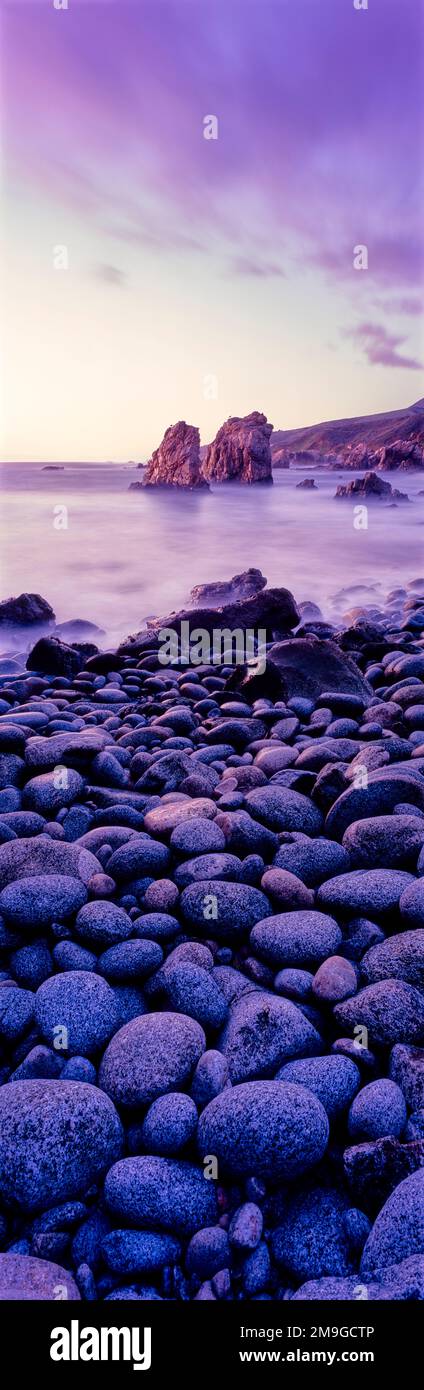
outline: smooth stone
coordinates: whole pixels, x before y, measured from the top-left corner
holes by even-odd
[[[144,978],[159,968],[163,960],[163,952],[159,944],[152,940],[145,939],[120,942],[102,953],[97,962],[97,969],[105,978],[113,980],[130,980],[134,978]]]
[[[164,985],[170,1006],[176,1010],[196,1020],[205,1030],[221,1028],[225,1021],[228,1013],[226,1000],[215,979],[208,972],[194,962],[181,961],[166,969]]]
[[[35,996],[35,1014],[37,1023],[44,1039],[51,1046],[61,1049],[65,1055],[91,1056],[102,1048],[119,1025],[119,1013],[114,994],[109,985],[99,976],[87,971],[68,971],[54,976],[41,985]]]
[[[388,979],[365,987],[355,997],[337,1005],[334,1011],[336,1022],[349,1027],[366,1026],[372,1044],[388,1045],[401,1042],[408,1043],[420,1042],[423,1038],[424,1026],[424,995],[412,986],[397,980]]]
[[[5,1206],[27,1212],[48,1208],[56,1203],[82,1194],[92,1186],[119,1156],[122,1148],[122,1126],[111,1100],[94,1086],[59,1079],[18,1081],[2,1087],[0,1091],[0,1194]]]
[[[322,1044],[318,1033],[304,1013],[291,1001],[255,988],[251,993],[244,994],[231,1005],[228,1021],[220,1038],[219,1045],[227,1060],[231,1082],[236,1083],[264,1077],[272,1077],[281,1065],[293,1057],[319,1053]]]
[[[109,1169],[105,1182],[105,1198],[107,1206],[114,1215],[134,1225],[190,1236],[201,1228],[215,1223],[218,1215],[215,1182],[206,1180],[203,1169],[185,1161],[153,1156],[137,1157],[122,1159]]]
[[[269,915],[271,910],[266,896],[258,890],[247,885],[211,879],[207,879],[184,889],[181,895],[180,908],[182,919],[190,927],[207,936],[213,935],[216,940],[223,942],[243,937],[255,923]]]
[[[12,925],[27,930],[49,927],[54,920],[62,921],[71,916],[87,902],[87,891],[84,885],[75,878],[62,874],[49,874],[17,879],[15,883],[10,883],[0,892],[0,910]]]
[[[113,945],[126,940],[132,932],[133,926],[132,920],[123,909],[108,901],[89,902],[79,911],[75,924],[75,931],[78,937],[87,942],[106,946]]]
[[[363,956],[361,962],[361,972],[366,983],[372,983],[389,978],[397,978],[418,987],[424,986],[424,929],[417,929],[403,932],[389,937],[384,941],[370,948]]]
[[[191,1140],[197,1128],[198,1117],[197,1108],[193,1099],[183,1093],[171,1092],[157,1098],[149,1108],[144,1118],[141,1130],[141,1135],[144,1148],[148,1154],[169,1155],[178,1154]]]
[[[319,1101],[301,1086],[272,1081],[261,1080],[235,1086],[223,1092],[208,1105],[200,1117],[198,1129],[198,1147],[201,1157],[211,1154],[215,1155],[225,1172],[238,1178],[254,1174],[274,1182],[295,1178],[310,1168],[322,1158],[328,1142],[328,1118]]]
[[[194,818],[200,818],[212,819],[216,816],[217,810],[216,803],[207,797],[199,797],[194,799],[188,799],[182,802],[163,804],[147,812],[144,823],[146,831],[150,834],[168,836],[183,823]]]
[[[415,868],[420,851],[424,843],[424,823],[412,815],[399,815],[393,814],[389,816],[380,816],[363,819],[352,823],[343,835],[343,846],[349,853],[353,868]]]
[[[339,1002],[357,992],[358,982],[357,972],[350,961],[341,956],[334,955],[327,958],[321,965],[315,975],[312,987],[313,994],[318,1002],[331,1003]]]
[[[217,1049],[208,1049],[200,1058],[193,1075],[191,1086],[191,1095],[199,1109],[203,1108],[227,1086],[229,1078],[228,1060]]]
[[[319,834],[323,825],[323,819],[320,810],[306,797],[290,789],[275,785],[259,788],[248,793],[245,799],[247,808],[255,818],[264,823],[266,827],[274,831],[300,830],[313,836]]]
[[[327,816],[325,829],[329,837],[341,841],[349,825],[357,820],[389,815],[396,805],[401,802],[410,803],[424,810],[424,782],[412,771],[398,770],[395,764],[392,768],[383,767],[369,774],[367,786],[358,787],[352,786],[342,793],[333,804]]]
[[[99,1070],[99,1084],[117,1103],[126,1107],[137,1107],[148,1103],[165,1093],[177,1090],[188,1082],[201,1055],[205,1049],[206,1042],[203,1030],[197,1022],[179,1013],[165,1012],[158,1014],[147,1014],[128,1023],[117,1032],[105,1051]]]
[[[405,1128],[407,1117],[406,1103],[401,1090],[395,1082],[386,1078],[381,1078],[365,1086],[354,1099],[351,1105],[348,1118],[348,1128],[351,1138],[358,1140],[374,1140],[390,1135],[399,1138]]]
[[[397,1186],[379,1213],[363,1250],[360,1273],[366,1277],[373,1274],[376,1270],[398,1263],[411,1255],[424,1253],[424,1168],[420,1168]]]
[[[329,880],[320,886],[317,892],[317,903],[325,909],[335,910],[342,915],[367,915],[378,920],[384,919],[398,909],[402,897],[414,882],[410,874],[399,870],[381,869],[358,869]]]
[[[52,839],[49,835],[41,834],[35,837],[23,838],[13,844],[0,846],[0,888],[3,888],[15,880],[34,876],[60,874],[78,879],[87,884],[95,873],[100,872],[101,867],[97,858],[89,851],[80,848],[78,844],[61,843]]]
[[[1,1253],[0,1258],[0,1301],[47,1301],[66,1298],[78,1302],[81,1297],[79,1290],[69,1271],[53,1262],[33,1256],[10,1253]]]
[[[256,924],[250,934],[251,948],[274,966],[319,964],[336,951],[342,940],[342,933],[335,920],[331,917],[318,911],[301,910],[270,916]]]
[[[314,902],[314,894],[298,877],[289,871],[274,866],[266,870],[261,881],[261,887],[280,908],[294,909],[303,908],[313,908]]]
[[[21,989],[12,982],[7,982],[5,988],[0,987],[0,1036],[6,1041],[13,1041],[20,1038],[28,1029],[32,1021],[34,1013],[34,994],[29,990]]]
[[[303,842],[283,843],[277,852],[274,859],[274,867],[286,870],[294,874],[309,887],[315,887],[330,878],[338,874],[347,872],[351,866],[349,856],[345,848],[335,842],[320,837],[314,840],[308,839]]]
[[[216,879],[222,881],[236,882],[241,878],[242,866],[241,861],[234,855],[226,853],[207,853],[186,861],[175,869],[174,879],[179,888],[184,888],[194,883],[208,879]]]
[[[331,1121],[337,1118],[348,1108],[361,1085],[361,1077],[358,1067],[346,1056],[328,1056],[299,1059],[286,1064],[277,1072],[276,1079],[299,1084],[313,1092],[324,1107]]]
[[[160,1233],[126,1230],[114,1230],[105,1236],[102,1243],[102,1253],[108,1269],[117,1274],[138,1273],[151,1272],[179,1262],[181,1257],[181,1243],[171,1236]]]
[[[213,1276],[216,1272],[229,1266],[231,1255],[231,1251],[227,1232],[220,1225],[204,1227],[192,1236],[186,1251],[186,1267],[189,1274],[194,1274],[203,1279]]]
[[[171,835],[170,844],[173,851],[189,858],[193,856],[223,851],[226,844],[224,833],[214,820],[198,817],[193,817],[176,826]]]
[[[27,782],[24,791],[24,802],[30,809],[43,814],[57,811],[70,805],[82,796],[85,784],[84,780],[81,775],[72,769],[67,768],[65,781],[65,769],[58,779],[56,770],[39,775]]]
[[[169,860],[169,851],[164,845],[141,832],[132,837],[126,844],[120,846],[112,855],[108,861],[108,874],[117,881],[136,878],[140,876],[161,876],[168,866]]]

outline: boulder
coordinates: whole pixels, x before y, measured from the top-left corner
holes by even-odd
[[[80,1082],[48,1079],[44,1080],[21,1080],[3,1086],[0,1091],[0,1197],[5,1206],[20,1211],[45,1210],[65,1200],[85,1193],[119,1157],[122,1149],[122,1127],[116,1110],[110,1099],[95,1086]]]
[[[191,598],[197,603],[223,604],[228,602],[241,601],[252,597],[266,587],[267,581],[259,569],[249,567],[246,571],[236,575],[227,581],[218,581],[196,585],[191,591]]]
[[[295,696],[310,699],[315,703],[321,694],[331,691],[358,696],[362,701],[365,709],[375,698],[375,694],[353,659],[342,651],[334,641],[311,636],[305,637],[290,637],[284,641],[274,643],[267,654],[266,670],[262,674],[249,673],[249,667],[238,668],[228,681],[227,688],[239,687],[247,699],[255,699],[264,695],[272,698],[288,700]],[[265,593],[279,592],[270,590]]]
[[[190,489],[206,488],[208,486],[201,472],[200,457],[200,437],[198,428],[180,420],[178,423],[168,428],[159,447],[153,454],[149,462],[141,484],[143,488],[182,487]],[[131,487],[138,486],[132,483]]]
[[[348,499],[357,497],[371,499],[410,501],[408,496],[397,489],[393,489],[390,483],[386,482],[373,471],[369,471],[361,478],[354,479],[346,485],[339,485],[336,490],[335,497]]]
[[[213,442],[209,445],[203,465],[203,471],[205,478],[220,482],[239,481],[243,483],[272,483],[272,465],[270,443],[273,426],[268,423],[265,415],[255,411],[244,417],[231,417],[220,428]]]
[[[45,674],[58,675],[73,678],[82,668],[85,664],[85,654],[55,637],[41,637],[30,652],[25,666],[29,670],[41,671]]]
[[[38,594],[32,593],[23,593],[17,597],[12,597],[0,603],[0,626],[11,625],[21,627],[52,624],[55,620],[55,614],[50,604]]]
[[[215,629],[220,637],[224,631],[253,629],[256,635],[259,628],[266,631],[266,640],[285,635],[298,625],[300,618],[293,596],[286,588],[275,588],[262,591],[245,600],[227,604],[217,608],[184,609],[154,620],[147,630],[128,637],[119,649],[118,656],[133,655],[145,647],[150,648],[154,637],[164,629],[171,629],[180,639],[183,631],[185,643],[190,641],[192,632],[200,628],[211,637]],[[220,641],[220,654],[224,647]],[[359,694],[359,685],[354,688]]]

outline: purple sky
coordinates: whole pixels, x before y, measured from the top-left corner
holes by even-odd
[[[369,10],[357,12],[352,0],[89,0],[68,0],[68,11],[55,11],[52,0],[16,0],[2,5],[3,68],[1,108],[11,295],[7,319],[11,350],[6,452],[12,457],[145,456],[179,414],[199,424],[208,439],[226,415],[264,408],[276,427],[397,406],[421,396],[423,248],[423,105],[424,7],[421,0],[369,0]],[[67,279],[52,267],[52,246],[69,248]],[[218,140],[203,139],[203,118],[210,113],[219,117]],[[368,271],[353,270],[353,246],[368,246]],[[211,372],[217,380],[216,397],[206,399],[201,382]],[[32,373],[25,423],[22,419],[22,383]]]

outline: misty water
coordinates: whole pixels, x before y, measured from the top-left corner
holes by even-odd
[[[141,626],[148,615],[165,615],[189,602],[190,589],[199,582],[228,578],[251,565],[262,569],[270,585],[288,587],[299,601],[311,598],[320,605],[323,615],[333,620],[358,603],[381,604],[389,590],[420,576],[424,569],[424,517],[423,474],[391,474],[389,480],[409,496],[412,502],[390,506],[377,501],[368,507],[368,529],[354,529],[354,501],[334,500],[335,487],[355,474],[316,471],[317,490],[298,490],[296,485],[305,474],[305,470],[275,471],[273,487],[220,486],[201,493],[129,491],[129,483],[142,475],[129,465],[66,464],[58,471],[46,471],[40,463],[2,466],[0,498],[2,530],[1,599],[27,591],[40,593],[53,607],[58,621],[76,618],[93,621],[106,631],[101,645],[113,645]],[[339,593],[354,586],[364,586],[364,592]],[[67,507],[67,527],[62,526],[62,506]]]

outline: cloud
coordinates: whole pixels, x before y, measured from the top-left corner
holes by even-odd
[[[424,297],[423,299],[405,295],[405,296],[401,295],[379,301],[375,301],[377,308],[393,315],[409,317],[416,316],[424,316]]]
[[[259,257],[239,255],[230,259],[230,268],[231,272],[237,275],[264,278],[278,277],[285,278],[285,273],[281,266],[272,261],[264,260]]]
[[[125,285],[127,278],[126,274],[119,268],[111,264],[101,262],[96,265],[94,272],[96,277],[105,283],[112,286],[121,287]]]
[[[370,364],[414,370],[422,370],[422,363],[415,358],[404,356],[398,351],[406,341],[405,337],[389,333],[383,325],[370,322],[363,322],[353,327],[344,331],[344,336],[354,341],[361,348]]]

